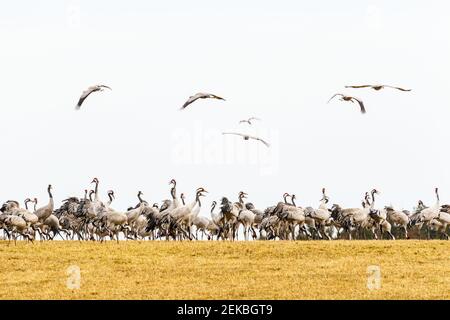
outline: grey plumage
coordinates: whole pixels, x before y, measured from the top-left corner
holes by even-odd
[[[252,121],[255,120],[259,120],[257,121],[262,120],[256,117],[252,117],[246,120],[241,120],[240,119],[239,124],[244,123],[249,123],[247,124],[252,125]]]
[[[370,88],[374,90],[378,91],[385,88],[389,88],[396,89],[401,91],[408,92],[412,90],[410,89],[404,89],[400,87],[398,87],[387,85],[355,85],[353,86],[344,86],[347,88]]]
[[[268,147],[270,147],[270,144],[264,140],[258,137],[249,135],[247,134],[238,133],[230,132],[224,132],[223,135],[237,135],[243,137],[244,141],[245,140],[253,139],[261,142]]]
[[[206,98],[213,99],[224,100],[225,102],[225,99],[216,95],[208,93],[198,93],[194,95],[189,97],[189,99],[185,102],[181,108],[181,110],[185,109],[188,106],[194,102],[199,99],[208,99]]]
[[[82,93],[76,106],[76,110],[79,110],[84,101],[91,93],[99,91],[104,91],[104,87],[105,88],[112,90],[111,88],[105,85],[93,85],[95,86],[91,86],[84,91]]]
[[[362,114],[365,114],[366,112],[363,102],[358,98],[350,96],[345,95],[340,93],[336,93],[329,99],[328,103],[334,98],[337,96],[338,96],[342,97],[339,99],[342,101],[349,101],[353,103],[356,101],[359,104],[360,108]]]

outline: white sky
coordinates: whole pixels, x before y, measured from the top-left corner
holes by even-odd
[[[450,168],[448,164],[449,118],[450,26],[448,1],[248,1],[130,1],[55,1],[4,1],[0,5],[0,40],[1,136],[0,201],[37,196],[43,204],[47,202],[46,185],[53,184],[56,201],[71,195],[81,196],[94,176],[100,179],[102,196],[106,199],[106,190],[114,189],[118,198],[113,207],[120,210],[135,204],[137,191],[142,189],[148,202],[157,202],[169,197],[168,181],[175,177],[190,201],[196,188],[202,186],[210,191],[206,205],[224,195],[234,200],[240,190],[248,191],[250,200],[260,208],[276,203],[284,192],[297,193],[298,205],[317,207],[321,188],[326,187],[332,202],[347,206],[359,206],[364,192],[374,187],[382,191],[380,202],[410,209],[420,198],[428,204],[434,203],[433,187],[440,187],[442,200],[450,200]],[[345,84],[383,83],[413,88],[413,92],[358,90],[344,89]],[[336,92],[353,94],[364,100],[368,113],[363,117],[355,105],[339,102],[325,103]],[[220,134],[224,130],[246,131],[258,134],[272,143],[270,150],[259,144]],[[114,91],[92,94],[78,113],[74,108],[82,89],[97,83],[109,85]],[[202,100],[183,111],[178,110],[188,96],[200,91],[211,92],[225,97],[227,101]],[[236,122],[251,115],[264,119],[250,128]]]

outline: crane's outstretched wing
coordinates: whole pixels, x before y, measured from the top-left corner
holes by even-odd
[[[209,94],[209,98],[212,98],[225,101],[225,99],[216,95],[212,94]]]
[[[80,109],[82,104],[84,101],[91,93],[102,90],[102,88],[106,88],[110,90],[112,90],[109,86],[103,85],[96,85],[90,87],[84,91],[82,93],[76,106],[76,110],[78,110]]]
[[[194,102],[202,96],[196,95],[192,96],[189,97],[189,98],[183,105],[180,109],[182,110],[186,108],[189,105]]]
[[[84,101],[91,93],[100,90],[96,87],[89,87],[89,88],[82,92],[82,94],[79,99],[78,104],[77,102],[76,109],[78,110],[80,109],[82,104]]]
[[[360,107],[362,115],[363,114],[367,113],[366,112],[363,102],[360,99],[353,97],[354,100],[357,101]]]
[[[246,134],[237,133],[233,132],[224,132],[223,135],[233,135],[242,136],[245,140],[252,139],[256,140],[261,142],[268,147],[270,147],[270,144],[264,140],[260,138],[255,136],[251,136]]]
[[[345,88],[363,88],[372,87],[372,85],[358,85],[354,86],[345,86]]]
[[[245,137],[248,136],[240,133],[228,132],[224,132],[221,134],[226,135],[236,135],[240,136]]]
[[[270,144],[264,140],[260,138],[256,137],[254,139],[259,141],[262,142],[265,146],[270,147]]]
[[[387,87],[395,89],[406,92],[413,91],[410,89],[406,89],[399,87],[398,87],[387,85],[384,86]]]
[[[225,99],[216,95],[207,93],[198,93],[194,95],[189,97],[189,98],[184,104],[181,108],[181,110],[186,108],[189,105],[197,100],[201,98],[202,99],[209,98],[221,100],[225,100]]]
[[[337,96],[339,96],[343,97],[345,95],[338,93],[335,94],[329,99],[327,103],[328,103],[334,98]]]

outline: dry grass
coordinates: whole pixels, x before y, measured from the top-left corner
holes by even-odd
[[[29,244],[22,242],[15,246],[3,241],[0,245],[0,299],[394,299],[450,299],[450,241],[362,241],[242,242],[134,242],[108,243],[52,242]],[[371,291],[367,289],[367,268],[370,264],[381,266],[382,278],[382,289]],[[81,267],[81,289],[69,290],[66,285],[66,270],[71,264]]]

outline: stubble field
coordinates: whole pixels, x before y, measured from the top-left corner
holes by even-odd
[[[139,242],[125,241],[120,243],[110,242],[105,243],[57,241],[33,244],[22,242],[9,245],[4,241],[0,241],[0,299],[395,299],[450,299],[450,241],[411,241],[366,241],[236,242]],[[80,277],[76,274],[79,267]],[[378,267],[380,271],[380,278],[377,273]]]

